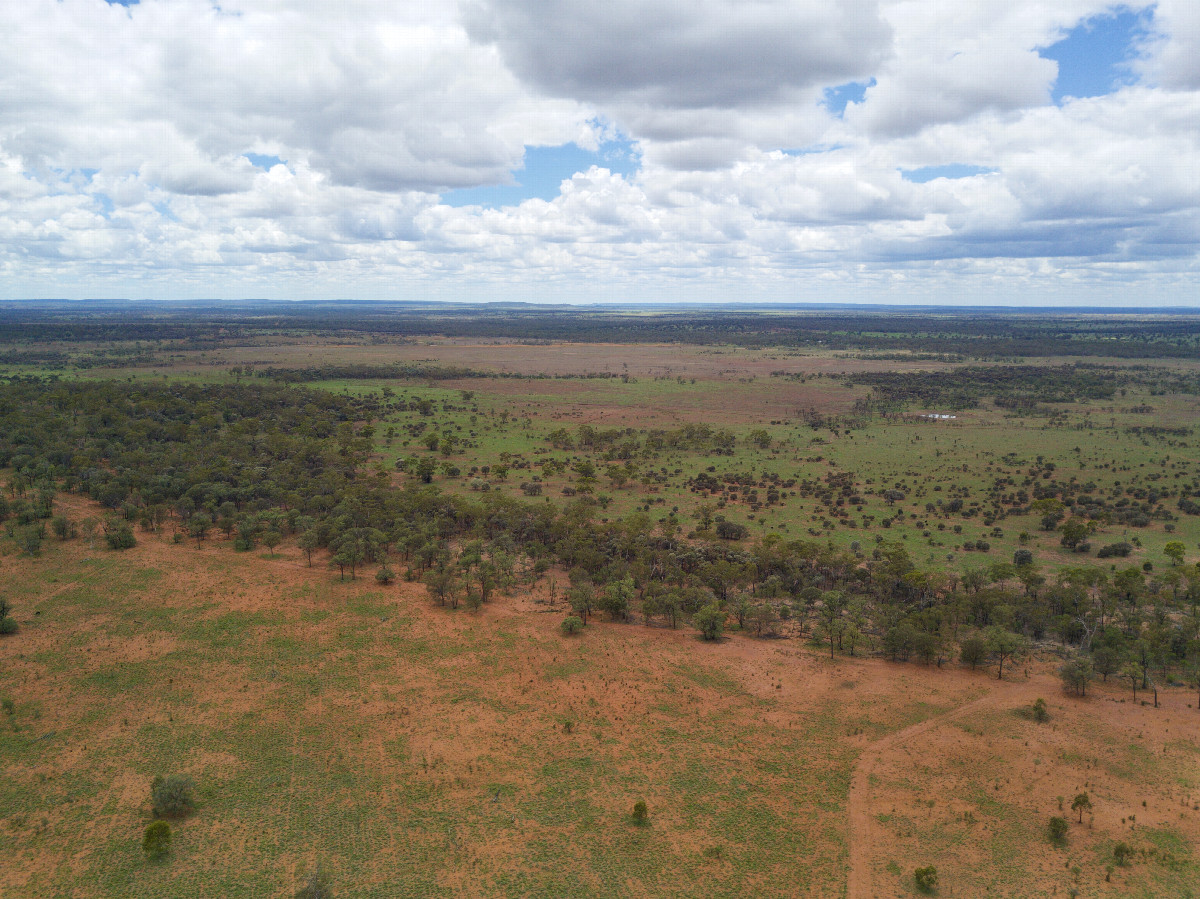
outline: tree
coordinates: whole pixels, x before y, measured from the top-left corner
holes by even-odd
[[[1059,669],[1059,674],[1065,689],[1070,690],[1080,696],[1085,696],[1088,683],[1092,675],[1092,661],[1085,656],[1081,655],[1075,655],[1064,662]]]
[[[591,583],[579,583],[569,589],[567,595],[568,603],[573,611],[580,617],[585,625],[593,609],[595,602],[595,593]]]
[[[52,518],[52,527],[56,535],[61,541],[65,541],[75,535],[75,529],[73,523],[65,516],[59,515]]]
[[[632,810],[631,817],[634,823],[639,826],[645,826],[648,822],[648,809],[645,801],[639,799],[634,805]]]
[[[194,784],[190,777],[179,775],[169,775],[165,777],[156,777],[151,786],[151,801],[154,814],[158,817],[180,817],[187,814],[194,809]]]
[[[835,643],[841,636],[841,632],[844,625],[843,616],[847,603],[845,596],[840,591],[827,591],[822,596],[822,604],[818,612],[819,622],[826,633],[829,641],[830,654],[831,660],[834,656]]]
[[[579,633],[584,626],[583,620],[577,616],[572,615],[567,617],[561,622],[560,629],[564,635],[573,635]]]
[[[205,538],[208,531],[212,526],[212,520],[207,514],[198,512],[192,515],[188,520],[188,527],[189,535],[195,539],[199,548]]]
[[[992,626],[987,629],[986,638],[988,650],[998,663],[998,679],[1002,679],[1003,667],[1006,660],[1018,657],[1024,653],[1028,647],[1028,640],[1023,636],[999,626]]]
[[[395,573],[385,562],[378,570],[375,575],[376,582],[383,586],[389,585],[395,579]]]
[[[1092,658],[1094,670],[1102,676],[1102,680],[1106,682],[1108,676],[1117,672],[1121,666],[1121,654],[1117,648],[1105,645],[1094,647]]]
[[[1063,546],[1069,549],[1075,549],[1093,530],[1092,525],[1083,518],[1073,517],[1062,524],[1059,529],[1062,535],[1060,541]]]
[[[608,612],[612,620],[624,619],[628,616],[630,601],[633,597],[635,592],[634,584],[631,577],[627,576],[621,579],[610,583],[606,586],[600,599],[600,607]]]
[[[1183,542],[1177,541],[1171,541],[1166,543],[1163,549],[1164,554],[1170,558],[1174,566],[1178,566],[1182,564],[1186,548]]]
[[[980,635],[974,634],[965,638],[960,645],[960,658],[963,663],[969,665],[973,670],[986,659],[988,649],[986,640]]]
[[[1128,865],[1130,860],[1134,854],[1134,850],[1131,846],[1123,841],[1116,843],[1113,849],[1113,855],[1117,865],[1124,867]]]
[[[454,606],[453,598],[456,594],[457,580],[453,571],[449,566],[443,564],[428,570],[423,577],[423,581],[428,590],[438,601],[440,605],[445,606],[449,600]]]
[[[1074,797],[1071,808],[1079,812],[1079,823],[1082,823],[1082,818],[1084,811],[1091,811],[1093,806],[1088,793],[1082,792]]]
[[[693,623],[701,633],[704,640],[713,641],[720,639],[724,629],[726,614],[717,602],[712,602],[699,609],[693,617]]]
[[[121,521],[107,520],[104,526],[105,539],[109,547],[114,550],[122,550],[134,547],[137,543],[132,530],[127,523]]]
[[[1133,699],[1136,704],[1137,699],[1136,694],[1138,688],[1141,684],[1143,676],[1143,671],[1137,663],[1131,660],[1126,662],[1121,669],[1121,676],[1129,681],[1133,692]]]
[[[165,820],[157,820],[149,824],[145,829],[142,842],[142,847],[145,853],[149,858],[157,860],[162,858],[170,852],[172,837],[170,826]]]
[[[311,567],[312,561],[312,554],[319,546],[319,535],[315,529],[308,529],[301,534],[298,541],[299,548],[304,552],[308,566]]]

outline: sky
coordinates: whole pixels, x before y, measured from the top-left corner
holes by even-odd
[[[0,9],[0,298],[258,298],[596,302],[841,302],[982,305],[1200,306],[1200,4],[1194,0],[1117,4],[1088,0],[505,0],[219,0],[20,0]]]

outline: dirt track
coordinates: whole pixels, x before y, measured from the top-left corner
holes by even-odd
[[[1028,701],[1046,692],[1048,685],[1039,679],[1017,683],[993,681],[987,694],[955,709],[895,732],[869,745],[860,756],[853,775],[847,804],[849,821],[849,865],[846,894],[847,899],[876,899],[877,895],[872,886],[872,850],[876,845],[872,838],[871,778],[876,766],[888,753],[898,751],[912,739],[978,710],[1001,702]]]

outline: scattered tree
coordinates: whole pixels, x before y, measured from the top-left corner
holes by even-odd
[[[1082,816],[1085,811],[1091,811],[1093,806],[1088,793],[1083,791],[1075,796],[1071,806],[1072,810],[1078,811],[1079,815],[1079,823],[1082,823]]]
[[[160,776],[155,778],[151,786],[151,801],[153,810],[156,817],[164,818],[185,816],[194,809],[194,782],[188,777],[180,775],[170,775],[164,778]]]

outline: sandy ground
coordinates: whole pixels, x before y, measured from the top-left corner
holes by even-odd
[[[324,654],[315,669],[336,671],[347,686],[312,698],[306,716],[346,723],[347,743],[337,751],[379,770],[384,783],[419,766],[451,805],[472,808],[489,784],[503,784],[497,803],[537,788],[535,774],[506,756],[570,760],[583,744],[607,747],[621,772],[627,763],[645,780],[664,851],[695,858],[712,843],[708,830],[676,808],[667,784],[681,762],[661,741],[665,732],[691,735],[690,757],[749,789],[784,819],[803,814],[824,873],[804,895],[829,895],[833,882],[852,899],[910,894],[913,865],[937,863],[945,896],[1062,894],[1081,883],[1090,895],[1151,895],[1197,881],[1194,859],[1179,859],[1184,873],[1162,874],[1149,856],[1106,877],[1102,859],[1118,838],[1149,852],[1168,830],[1190,847],[1200,842],[1200,716],[1190,691],[1163,690],[1159,709],[1129,701],[1128,689],[1098,685],[1085,701],[1062,695],[1049,658],[1014,667],[1002,682],[991,672],[894,664],[868,658],[830,660],[798,638],[765,640],[735,634],[718,646],[701,645],[690,631],[596,621],[576,645],[558,635],[563,605],[550,605],[545,586],[498,598],[476,615],[438,608],[420,585],[400,583],[383,588],[386,604],[408,618],[415,638],[475,648],[440,659],[390,664],[374,643],[358,650],[345,643],[344,623],[318,589],[337,577],[324,568],[307,568],[297,550],[286,546],[272,559],[235,554],[222,540],[173,546],[164,535],[144,535],[128,562],[169,573],[168,582],[146,593],[168,608],[202,608],[202,620],[217,622],[230,613],[264,616],[250,639],[313,642]],[[122,628],[115,614],[37,621],[28,616],[76,585],[41,581],[21,600],[21,642],[0,641],[4,689],[46,709],[40,729],[62,731],[101,711],[88,738],[39,763],[10,766],[5,775],[22,783],[93,772],[97,749],[112,752],[133,734],[132,719],[170,727],[173,707],[129,696],[101,707],[90,694],[71,694],[80,678],[171,656],[180,639],[148,618],[145,631]],[[302,723],[283,716],[272,700],[284,687],[251,682],[241,668],[216,657],[188,686],[198,725],[218,729],[238,714],[259,715],[293,737],[299,753]],[[440,881],[458,895],[487,895],[480,870],[503,870],[531,842],[559,839],[513,806],[512,824],[447,862]],[[817,765],[850,759],[853,773],[844,804],[811,809],[801,786],[773,768],[824,715],[836,733],[811,742]],[[78,846],[97,845],[145,816],[145,785],[134,764],[108,761],[111,779]],[[21,863],[0,869],[0,892],[19,897],[36,872],[86,867],[85,859],[54,839],[19,839]],[[1055,849],[1043,837],[1058,795],[1070,797],[1086,788],[1096,800],[1094,812],[1072,826],[1069,850]],[[188,773],[233,772],[249,760],[217,748],[188,758]],[[785,894],[786,865],[745,881],[750,893]],[[1040,695],[1050,702],[1052,721],[1040,726],[1013,714]],[[299,878],[312,859],[292,850],[274,861],[285,880]],[[340,604],[376,596],[381,589],[362,579],[337,588]],[[247,822],[223,821],[209,836],[235,846],[246,837]],[[615,817],[627,806],[624,792],[597,790],[591,802]],[[48,551],[82,559],[97,553],[82,539]],[[64,646],[78,646],[66,671],[45,662]],[[75,518],[96,517],[94,508],[70,498],[69,511]],[[706,880],[680,882],[681,895],[704,895]],[[16,568],[44,562],[4,558],[11,584]],[[632,881],[628,895],[656,895],[654,887]],[[464,703],[453,697],[464,688],[483,699]],[[682,688],[662,691],[689,671]]]

